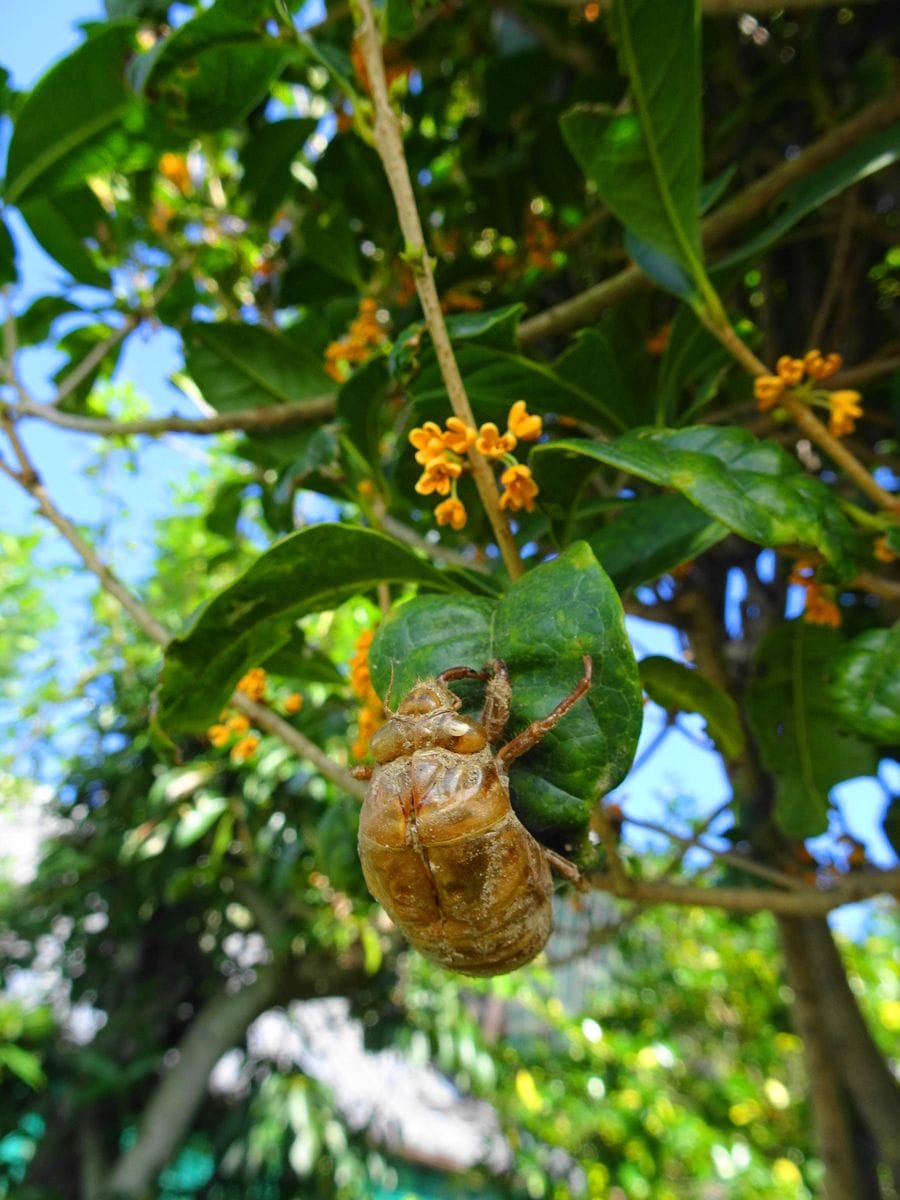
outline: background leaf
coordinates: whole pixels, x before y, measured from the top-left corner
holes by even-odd
[[[798,544],[817,548],[845,577],[854,570],[855,537],[830,491],[820,481],[809,476],[777,444],[759,439],[739,428],[694,426],[678,430],[651,430],[632,433],[609,443],[569,439],[538,446],[532,451],[531,460],[539,487],[563,510],[567,499],[559,494],[565,486],[566,472],[555,456],[564,455],[574,462],[573,484],[583,486],[583,467],[572,460],[582,457],[615,466],[664,487],[673,487],[706,513],[750,541],[766,546]]]
[[[746,696],[746,711],[761,759],[776,783],[775,817],[782,829],[792,837],[804,838],[824,833],[828,824],[828,799],[831,788],[842,780],[873,774],[878,764],[873,749],[847,731],[830,697],[834,662],[842,644],[839,633],[828,628],[791,620],[774,628],[760,645]]]
[[[900,743],[900,623],[891,628],[870,630],[851,640],[838,655],[834,664],[831,692],[833,702],[843,721],[854,733],[869,740],[895,746]]]
[[[124,79],[125,62],[133,47],[134,24],[121,22],[97,33],[44,75],[26,100],[17,118],[9,149],[5,196],[11,205],[34,196],[67,190],[83,182],[90,173],[114,168],[123,169],[135,154],[134,138],[122,122],[134,101]]]
[[[290,641],[296,621],[308,613],[332,609],[357,593],[366,592],[382,581],[399,581],[425,584],[442,591],[457,586],[403,544],[374,531],[333,524],[322,524],[295,532],[264,552],[243,575],[204,606],[185,635],[172,641],[167,651],[157,701],[157,724],[173,732],[205,729],[218,715],[240,677],[252,666],[264,665],[271,655]]]
[[[742,753],[745,741],[738,708],[733,698],[697,670],[662,656],[648,656],[640,661],[639,670],[642,686],[650,698],[668,713],[687,712],[700,714],[706,721],[708,735],[727,759],[735,759]]]

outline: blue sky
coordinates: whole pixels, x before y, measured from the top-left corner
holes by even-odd
[[[87,523],[108,522],[111,532],[103,550],[117,574],[137,586],[151,567],[150,542],[154,520],[171,512],[171,492],[203,463],[203,440],[186,438],[141,439],[139,475],[135,476],[116,463],[105,470],[101,485],[82,470],[94,456],[93,439],[28,422],[24,438],[58,505],[73,519]],[[626,810],[664,824],[673,806],[681,812],[688,801],[701,813],[714,810],[729,792],[718,756],[703,747],[702,721],[688,717],[683,723],[688,733],[672,730],[659,752],[629,776],[617,795]],[[14,86],[26,90],[59,57],[80,42],[76,22],[104,15],[100,0],[45,0],[32,4],[0,0],[4,37],[1,61],[12,73]],[[142,330],[129,338],[115,380],[132,382],[160,416],[175,411],[195,414],[188,401],[167,380],[182,365],[178,337],[167,331],[148,333]],[[846,782],[836,793],[850,831],[867,843],[872,858],[879,863],[892,863],[893,856],[879,829],[886,793],[875,780]],[[24,283],[13,300],[19,312],[35,297],[65,289],[65,274],[35,245],[15,213],[9,220],[19,251]],[[680,649],[673,631],[657,624],[631,620],[630,629],[638,655],[665,654],[679,659]],[[4,527],[22,531],[34,528],[37,520],[30,499],[0,478],[0,509]],[[60,362],[53,350],[35,350],[23,355],[21,370],[39,400],[51,396],[48,377]],[[70,672],[80,669],[77,622],[67,622],[59,650]],[[641,749],[654,740],[664,719],[660,711],[649,705]],[[51,536],[48,540],[53,561],[74,562],[71,550]],[[82,582],[59,597],[62,604],[78,606],[87,589]],[[883,771],[883,781],[900,791],[900,768],[890,763]],[[637,833],[634,841],[664,848],[664,839]],[[853,928],[858,918],[845,909],[844,927]],[[3,152],[9,131],[4,127]]]

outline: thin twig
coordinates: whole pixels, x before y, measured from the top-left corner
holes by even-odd
[[[405,254],[410,265],[441,373],[454,412],[468,427],[477,427],[444,319],[405,156],[400,125],[389,98],[385,76],[381,41],[370,0],[359,0],[356,38],[364,57],[374,109],[374,141],[390,185],[406,245]],[[523,574],[524,568],[506,515],[500,506],[496,480],[489,464],[473,447],[468,455],[475,482],[509,575],[514,581]]]
[[[300,756],[313,763],[322,775],[330,779],[347,792],[362,800],[366,791],[365,784],[353,777],[350,772],[335,762],[315,744],[268,707],[253,700],[243,693],[235,691],[230,703],[245,714],[260,728],[277,736]]]
[[[900,891],[900,869],[860,872],[846,877],[828,889],[823,887],[809,888],[802,892],[791,892],[766,889],[719,887],[704,887],[661,881],[642,881],[630,876],[624,889],[616,883],[611,874],[587,875],[586,881],[590,887],[639,904],[653,905],[664,904],[721,908],[736,912],[749,913],[764,911],[789,915],[824,915],[845,904],[857,902],[885,894],[896,897]]]
[[[835,300],[846,283],[847,260],[851,248],[858,208],[858,189],[852,188],[845,193],[842,206],[839,230],[836,238],[827,280],[819,304],[808,333],[807,345],[818,348],[822,345],[829,317]]]
[[[141,319],[130,314],[122,324],[101,342],[97,343],[93,348],[71,371],[63,380],[57,389],[54,401],[57,405],[62,403],[90,374],[93,369],[129,334],[139,325]]]
[[[801,881],[781,871],[761,864],[729,851],[718,850],[702,842],[698,833],[690,837],[684,837],[654,822],[623,814],[624,821],[641,828],[657,833],[678,844],[686,850],[695,848],[737,869],[789,890],[802,890],[806,887]]]
[[[57,426],[78,432],[114,437],[124,437],[137,435],[160,436],[170,433],[209,435],[230,430],[273,430],[293,425],[322,421],[335,413],[335,396],[323,395],[311,398],[300,404],[279,404],[261,408],[253,408],[221,413],[205,418],[188,418],[175,415],[159,418],[146,418],[127,421],[88,417],[62,412],[51,406],[33,402],[20,401],[8,407],[22,416],[40,419]]]

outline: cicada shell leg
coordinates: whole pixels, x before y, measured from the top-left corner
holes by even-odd
[[[374,764],[360,764],[351,769],[350,774],[356,779],[363,781],[367,781],[371,778],[374,771]]]
[[[583,890],[586,886],[586,882],[579,868],[569,860],[546,846],[541,847],[551,869],[578,888]]]
[[[485,699],[480,721],[486,733],[489,743],[493,743],[500,738],[508,722],[512,691],[506,664],[499,658],[488,663],[485,669],[488,681],[485,691]]]
[[[496,756],[497,760],[505,765],[524,754],[538,743],[589,690],[592,678],[592,658],[587,654],[583,658],[584,676],[578,684],[554,709],[547,717],[533,721],[529,726],[498,751]]]

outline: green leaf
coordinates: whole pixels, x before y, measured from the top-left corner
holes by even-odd
[[[610,340],[601,329],[587,328],[578,332],[569,347],[553,364],[553,370],[561,380],[598,399],[606,419],[598,412],[595,417],[615,431],[624,431],[636,424],[643,424],[639,408]]]
[[[711,397],[705,395],[704,382],[717,373],[731,360],[728,352],[699,320],[691,309],[682,307],[674,322],[661,360],[657,391],[657,416],[660,424],[675,423],[684,411],[684,405],[678,403],[683,389],[690,388],[707,402]],[[688,411],[697,412],[696,398]]]
[[[735,759],[742,753],[745,741],[738,708],[733,698],[697,670],[663,656],[649,656],[639,662],[640,681],[649,698],[670,714],[681,712],[699,713],[706,720],[707,732],[726,759]]]
[[[618,430],[625,427],[622,420],[595,388],[564,378],[547,365],[516,354],[465,340],[456,347],[457,360],[476,419],[480,422],[493,421],[501,428],[505,428],[508,412],[513,402],[522,398],[530,412],[542,414],[550,411]],[[430,345],[421,352],[421,371],[409,383],[409,393],[416,405],[415,423],[419,424],[425,419],[442,419],[449,406],[442,377]]]
[[[707,514],[748,540],[766,546],[797,544],[817,548],[844,577],[854,572],[855,540],[852,529],[826,485],[807,475],[781,447],[738,428],[697,426],[676,430],[646,430],[629,434],[609,443],[570,439],[537,446],[530,455],[536,479],[547,500],[562,506],[566,501],[564,464],[571,465],[574,484],[583,484],[583,473],[579,473],[579,458],[608,464],[664,487],[674,488]]]
[[[193,323],[184,330],[186,367],[208,403],[220,412],[321,399],[335,393],[335,386],[318,361],[308,356],[293,342],[281,335],[259,326],[221,323],[215,324]]]
[[[134,135],[125,127],[125,117],[134,102],[124,80],[125,62],[133,47],[133,23],[118,23],[96,34],[43,76],[25,102],[19,114],[9,148],[5,197],[9,204],[18,204],[30,197],[68,190],[82,183],[88,175],[123,166],[133,152]]]
[[[754,665],[754,673],[746,692],[746,713],[764,765],[776,782],[775,818],[783,830],[792,837],[804,838],[825,832],[828,824],[828,799],[831,788],[845,779],[874,774],[877,763],[873,748],[842,730],[842,720],[830,697],[834,663],[842,644],[837,631],[793,620],[775,627],[760,645]]]
[[[360,290],[364,287],[360,266],[360,256],[356,239],[351,231],[350,222],[346,209],[340,204],[333,204],[318,213],[307,212],[301,225],[301,231],[305,246],[307,258],[327,273]]]
[[[868,740],[889,745],[900,744],[900,622],[889,629],[870,630],[852,639],[842,650],[835,661],[830,697],[845,724],[855,733]]]
[[[222,797],[199,794],[191,799],[189,808],[179,819],[174,829],[173,841],[176,846],[183,849],[195,843],[207,833],[228,808],[228,800]]]
[[[756,234],[727,256],[715,264],[714,271],[725,271],[750,259],[757,258],[778,241],[802,219],[857,182],[891,165],[900,158],[900,122],[867,138],[817,172],[811,174],[781,195],[775,216]]]
[[[109,288],[111,284],[110,275],[96,264],[85,243],[86,238],[95,236],[96,226],[92,229],[89,222],[91,212],[96,223],[105,219],[105,213],[93,194],[86,188],[60,196],[50,195],[32,198],[21,205],[21,212],[33,235],[44,250],[78,282],[98,288]]]
[[[642,720],[640,688],[620,602],[613,586],[585,543],[578,543],[554,560],[530,571],[498,601],[472,597],[419,597],[396,609],[382,622],[369,653],[373,682],[380,694],[386,697],[393,673],[391,702],[394,706],[417,679],[456,666],[482,667],[493,658],[501,658],[508,667],[513,688],[510,732],[517,732],[534,719],[544,717],[582,679],[584,654],[593,656],[594,680],[591,690],[532,751],[512,765],[510,777],[517,808],[524,822],[536,833],[570,835],[582,832],[599,797],[620,782],[631,764]]]
[[[285,197],[295,184],[291,175],[291,166],[305,143],[315,130],[317,123],[314,118],[298,118],[276,121],[253,130],[241,150],[240,159],[243,169],[243,187],[248,196],[252,219],[262,222],[270,220]]]
[[[577,106],[562,117],[562,132],[573,154],[603,200],[632,234],[648,247],[675,263],[702,296],[710,291],[703,267],[699,220],[702,165],[700,93],[699,4],[687,1],[661,5],[654,0],[618,0],[613,15],[621,64],[629,79],[635,112],[619,113],[598,106]]]
[[[355,897],[364,898],[368,896],[357,850],[357,846],[360,806],[357,800],[342,796],[330,805],[316,827],[317,856],[317,867],[327,876],[331,886],[340,891]]]
[[[203,730],[216,719],[238,680],[250,667],[265,664],[271,655],[290,641],[297,619],[312,612],[329,611],[356,594],[368,591],[382,581],[419,583],[441,591],[454,588],[453,582],[401,543],[374,531],[333,524],[319,524],[293,533],[262,554],[243,575],[207,603],[184,636],[173,641],[167,651],[158,697],[157,725],[172,732]]]
[[[723,524],[712,519],[681,495],[666,495],[626,502],[612,520],[587,538],[598,560],[610,576],[620,592],[657,578],[703,553],[728,535],[728,530]]]
[[[288,60],[290,53],[286,47],[267,36],[252,19],[253,14],[234,13],[220,3],[183,24],[134,63],[131,72],[132,83],[139,94],[151,98],[156,111],[161,111],[166,121],[181,132],[215,131],[240,122],[256,107]]]
[[[385,27],[385,36],[389,39],[408,37],[415,29],[415,8],[412,0],[386,0],[384,15]]]
[[[355,371],[341,387],[338,397],[337,410],[345,425],[347,436],[378,481],[379,490],[383,490],[384,484],[379,446],[382,413],[389,397],[396,388],[390,376],[386,359],[380,356],[370,360]]]
[[[79,306],[61,295],[48,295],[36,298],[17,319],[17,334],[20,345],[36,345],[48,339],[54,322],[61,316],[85,311]]]
[[[33,1089],[44,1086],[46,1080],[39,1057],[34,1053],[12,1043],[0,1044],[0,1067],[5,1067]]]
[[[13,284],[17,281],[18,275],[16,252],[16,248],[5,222],[0,219],[0,285]]]

